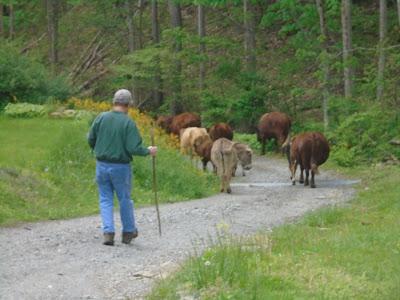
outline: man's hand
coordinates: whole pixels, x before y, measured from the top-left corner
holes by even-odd
[[[149,151],[151,156],[156,156],[157,152],[157,147],[155,146],[149,146],[148,149]]]

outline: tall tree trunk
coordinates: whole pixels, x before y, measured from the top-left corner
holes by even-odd
[[[53,73],[55,72],[57,61],[58,63],[58,0],[47,0],[47,15],[48,27],[49,49],[49,60],[52,66]]]
[[[4,7],[2,3],[0,3],[0,38],[4,36],[4,32],[3,17],[3,11]]]
[[[125,8],[127,13],[126,18],[128,33],[128,52],[131,53],[135,50],[134,37],[134,30],[133,17],[134,13],[133,8],[133,4],[131,0],[126,0],[125,3]]]
[[[162,82],[161,78],[159,62],[159,58],[157,56],[157,65],[154,79],[155,81],[155,88],[153,91],[153,99],[154,103],[157,108],[161,106],[163,103]],[[157,46],[160,42],[160,32],[158,16],[158,5],[157,0],[152,0],[152,17],[151,15],[152,23],[152,36],[153,44]]]
[[[328,57],[329,41],[328,32],[325,20],[324,0],[316,0],[316,4],[319,16],[320,26],[320,30],[322,38],[322,48],[323,52],[322,57],[323,82],[323,112],[324,128],[326,132],[329,124],[328,112],[329,98],[329,81],[330,77]]]
[[[344,75],[344,92],[346,98],[352,98],[353,81],[352,77],[353,73],[351,65],[352,49],[352,32],[351,9],[351,0],[342,0],[341,7],[342,36],[343,40],[343,53]]]
[[[377,100],[381,101],[384,93],[384,81],[385,59],[385,43],[387,32],[387,4],[386,0],[380,0],[380,15],[379,38],[379,56],[378,63],[377,86]]]
[[[400,0],[397,0],[397,7],[398,19],[399,27],[400,25]]]
[[[144,0],[139,0],[139,16],[138,33],[138,48],[141,49],[143,48],[143,12],[145,5],[145,4]]]
[[[181,61],[178,56],[182,49],[182,45],[180,41],[176,40],[174,44],[174,50],[177,57],[175,59],[175,67],[173,71],[172,85],[173,89],[173,99],[171,105],[171,113],[175,115],[180,113],[183,111],[181,95],[182,89],[181,75],[182,69]],[[168,0],[169,11],[171,16],[171,21],[172,27],[178,29],[182,28],[182,23],[181,10],[180,5],[173,0]]]
[[[204,84],[206,72],[204,58],[206,50],[205,46],[204,39],[206,35],[205,18],[205,10],[203,5],[198,5],[198,33],[200,40],[199,52],[202,57],[201,59],[199,71],[199,86],[200,90],[204,90]]]
[[[14,13],[14,6],[11,2],[9,5],[9,37],[11,40],[13,39],[15,34],[14,21],[15,16]]]
[[[251,0],[244,0],[243,2],[244,18],[244,22],[245,36],[244,40],[245,56],[247,70],[252,72],[256,71],[256,55],[255,51],[256,47],[256,36],[255,38],[256,32],[255,19],[254,8],[250,1]]]

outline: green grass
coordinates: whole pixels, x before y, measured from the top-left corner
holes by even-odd
[[[97,187],[94,180],[95,168],[95,160],[86,142],[86,134],[88,130],[88,122],[72,120],[54,120],[46,118],[22,119],[15,119],[0,117],[0,225],[11,225],[23,221],[31,221],[68,218],[98,213],[97,192]],[[173,202],[204,197],[217,192],[217,180],[215,176],[203,172],[191,166],[190,162],[176,151],[160,144],[160,151],[157,160],[157,170],[160,202]],[[134,189],[132,195],[136,205],[141,206],[151,204],[153,200],[152,186],[151,159],[147,157],[135,157],[133,162],[134,176]]]
[[[363,179],[358,195],[350,204],[342,207],[332,207],[308,214],[298,222],[277,228],[270,234],[262,233],[250,238],[238,240],[232,238],[220,241],[200,257],[189,259],[179,272],[158,284],[148,299],[179,299],[183,295],[192,295],[200,299],[399,299],[400,291],[400,168],[395,166],[377,166],[345,172]]]

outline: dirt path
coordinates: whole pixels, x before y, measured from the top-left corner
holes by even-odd
[[[286,161],[256,157],[254,167],[246,177],[235,177],[232,195],[221,194],[201,200],[165,205],[161,207],[163,234],[162,239],[158,237],[154,208],[137,209],[136,213],[140,237],[131,245],[122,245],[118,234],[116,246],[110,247],[101,245],[100,218],[95,216],[76,219],[29,224],[15,228],[0,228],[0,299],[124,299],[129,298],[138,299],[147,292],[160,273],[166,273],[175,268],[195,248],[200,249],[209,238],[215,235],[216,229],[221,223],[234,234],[245,235],[290,221],[309,211],[325,205],[330,205],[346,201],[355,193],[351,181],[340,179],[335,174],[324,171],[316,179],[317,189],[305,188],[300,185],[290,186]]]

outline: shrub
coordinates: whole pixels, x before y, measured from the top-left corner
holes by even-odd
[[[17,118],[28,118],[44,116],[46,112],[45,106],[27,103],[19,103],[15,104],[9,103],[5,108],[3,113],[7,116]]]
[[[63,100],[67,98],[71,89],[62,77],[51,76],[43,65],[28,56],[19,54],[18,49],[3,43],[0,46],[0,107],[9,101],[15,100],[33,103],[45,103],[49,98]]]

